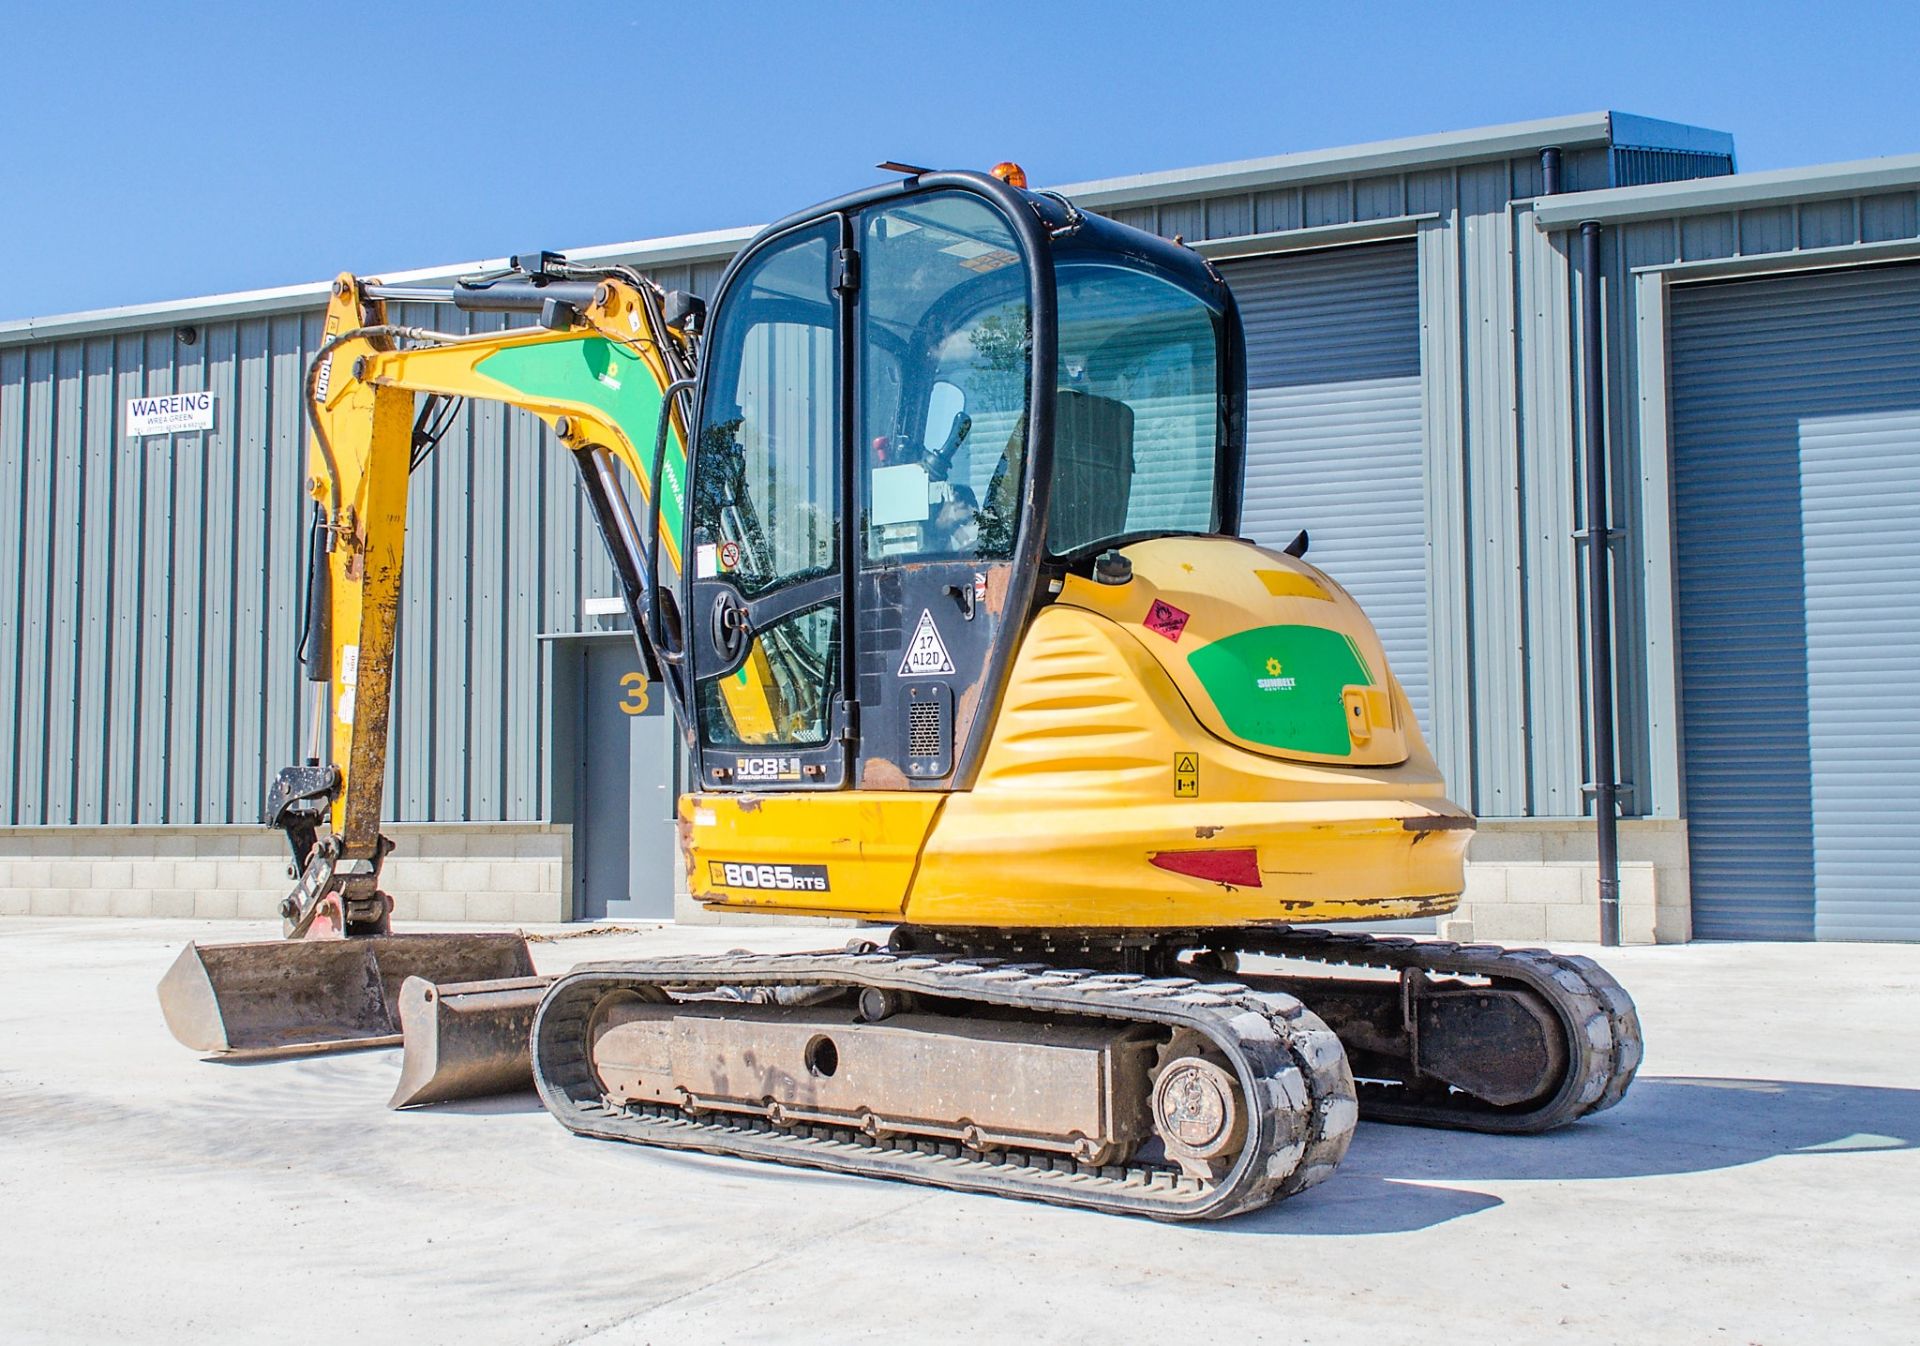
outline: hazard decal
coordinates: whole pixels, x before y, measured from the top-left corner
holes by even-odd
[[[1156,598],[1152,604],[1143,622],[1146,628],[1174,642],[1178,643],[1191,614]]]
[[[956,671],[929,609],[924,609],[898,671],[898,677],[913,677],[952,674]]]

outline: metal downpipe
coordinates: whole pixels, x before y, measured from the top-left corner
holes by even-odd
[[[1610,487],[1607,460],[1604,406],[1601,289],[1601,225],[1590,220],[1581,226],[1583,284],[1581,314],[1583,375],[1586,518],[1580,535],[1587,542],[1589,697],[1601,944],[1616,947],[1620,939],[1617,782],[1610,577],[1612,532],[1609,522]]]

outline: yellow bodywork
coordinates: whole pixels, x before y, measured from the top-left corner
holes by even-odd
[[[1071,578],[1027,630],[1013,665],[977,782],[966,792],[688,796],[680,805],[692,893],[715,908],[813,912],[943,925],[1162,928],[1416,916],[1451,911],[1457,904],[1472,819],[1444,798],[1444,784],[1369,625],[1353,600],[1317,570],[1295,559],[1230,540],[1169,538],[1127,548],[1135,579],[1120,587]],[[1265,753],[1234,739],[1185,660],[1209,638],[1243,630],[1250,623],[1304,621],[1346,633],[1370,655],[1378,684],[1361,688],[1349,756]],[[1254,850],[1259,884],[1216,881],[1156,866],[1155,854]],[[1144,624],[1156,598],[1174,602],[1189,618],[1178,643],[1155,634]],[[793,864],[825,865],[830,891],[796,894],[779,886]]]

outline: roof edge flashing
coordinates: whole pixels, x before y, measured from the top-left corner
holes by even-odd
[[[330,292],[330,280],[4,321],[0,321],[0,346],[64,337],[288,310],[308,306],[324,308]],[[571,260],[592,263],[623,263],[643,268],[693,262],[726,260],[760,230],[758,225],[561,250]],[[508,266],[505,257],[394,271],[370,271],[368,276],[390,285],[429,285]]]
[[[1540,199],[1532,209],[1536,226],[1545,232],[1573,228],[1589,221],[1605,223],[1664,216],[1715,212],[1785,202],[1920,188],[1920,153],[1840,163],[1598,190]]]
[[[1594,112],[1243,160],[1066,184],[1055,187],[1081,205],[1098,210],[1145,201],[1162,202],[1440,164],[1511,157],[1551,146],[1574,148],[1610,145],[1610,113]]]

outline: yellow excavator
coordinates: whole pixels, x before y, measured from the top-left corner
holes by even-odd
[[[282,941],[188,947],[160,987],[168,1022],[182,1042],[209,1052],[302,1051],[410,1040],[401,1104],[482,1091],[531,1077],[551,1113],[576,1133],[1175,1219],[1232,1216],[1320,1182],[1339,1164],[1358,1118],[1503,1132],[1544,1131],[1618,1102],[1641,1059],[1632,1001],[1589,959],[1325,930],[1318,923],[1438,915],[1456,907],[1473,818],[1452,802],[1370,623],[1348,592],[1305,559],[1306,534],[1278,551],[1239,538],[1245,402],[1242,331],[1230,288],[1197,252],[1084,211],[1005,164],[992,175],[887,165],[899,178],[780,220],[737,255],[709,305],[619,266],[582,266],[545,252],[439,292],[340,277],[308,378],[313,516],[304,661],[314,692],[315,746],[270,792],[298,874]],[[537,977],[518,934],[392,934],[380,819],[409,478],[462,398],[508,403],[539,415],[571,454],[621,585],[646,679],[672,701],[691,771],[677,820],[691,896],[717,911],[855,918],[891,933],[825,953],[656,957]],[[422,300],[531,316],[525,326],[463,336],[391,324],[385,304]]]

